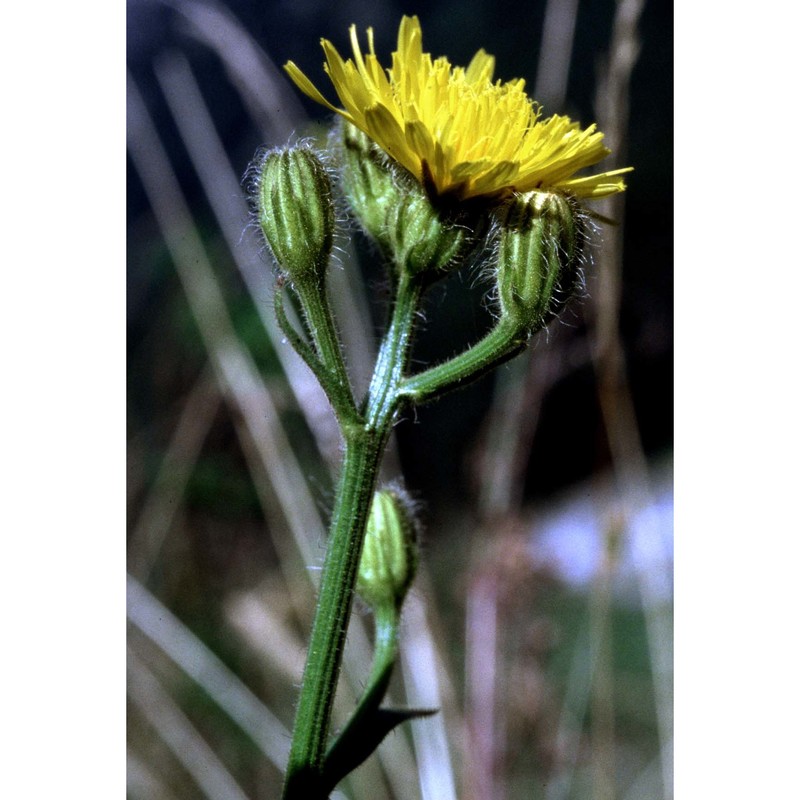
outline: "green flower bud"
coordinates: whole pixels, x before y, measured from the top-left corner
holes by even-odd
[[[522,330],[532,333],[542,328],[557,314],[572,295],[578,282],[581,252],[586,236],[586,222],[574,199],[557,193],[536,190],[517,196],[499,212],[500,234],[497,267],[497,286],[501,313],[515,319]]]
[[[400,269],[416,275],[423,272],[440,273],[459,266],[470,241],[469,232],[465,227],[444,220],[442,214],[433,207],[427,195],[419,184],[414,184],[414,188],[405,194],[402,202],[388,210],[386,228],[394,261]]]
[[[468,227],[453,214],[434,206],[422,185],[403,168],[394,162],[356,126],[344,123],[341,130],[342,172],[342,188],[352,210],[367,234],[376,241],[386,257],[391,260],[399,271],[411,274],[429,273],[432,277],[459,266],[468,252],[473,238]]]
[[[339,134],[342,169],[342,189],[351,209],[367,235],[374,239],[388,256],[391,251],[386,229],[388,209],[400,203],[403,193],[399,186],[397,170],[393,167],[387,155],[359,129],[348,123],[342,123]]]
[[[395,489],[382,489],[375,493],[372,502],[357,580],[357,593],[374,609],[392,607],[399,610],[415,575],[417,564],[417,521],[414,515],[412,501],[402,492]]]
[[[258,218],[265,237],[277,262],[291,280],[300,283],[311,281],[322,285],[332,247],[335,221],[330,179],[319,158],[307,147],[292,147],[282,150],[274,150],[267,153],[259,168],[257,190]]]

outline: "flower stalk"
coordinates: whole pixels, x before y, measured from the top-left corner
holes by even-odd
[[[354,398],[336,326],[327,298],[326,277],[334,234],[333,183],[322,160],[306,146],[267,153],[260,165],[256,196],[259,223],[282,273],[275,295],[275,312],[286,337],[321,382],[340,425],[344,450],[317,605],[298,704],[282,800],[325,800],[338,782],[368,756],[395,725],[433,711],[381,707],[397,655],[401,608],[416,566],[416,545],[404,538],[415,524],[412,511],[390,492],[375,493],[380,464],[389,436],[403,409],[431,401],[478,378],[523,350],[532,335],[557,314],[575,289],[586,232],[579,201],[624,191],[624,169],[577,178],[575,172],[598,163],[608,153],[594,124],[583,130],[566,117],[541,118],[541,109],[524,94],[524,81],[493,82],[494,59],[481,49],[466,69],[422,52],[419,19],[403,17],[391,70],[380,67],[369,28],[369,53],[362,54],[354,28],[350,30],[354,59],[343,60],[331,43],[323,39],[327,70],[344,108],[331,105],[293,62],[285,67],[302,92],[344,117],[336,137],[340,190],[351,212],[384,257],[394,292],[392,315],[380,346],[368,392],[360,402]],[[412,373],[409,359],[425,288],[457,271],[479,252],[487,253],[497,308],[496,324],[482,339],[446,361]],[[331,714],[356,587],[375,612],[374,658],[365,691],[345,728],[329,742]],[[304,318],[306,333],[296,331],[283,308],[286,293],[292,293]],[[363,552],[366,535],[378,536]]]

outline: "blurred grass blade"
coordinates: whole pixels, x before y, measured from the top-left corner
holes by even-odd
[[[129,650],[128,657],[128,691],[131,701],[147,721],[156,731],[177,759],[209,800],[249,800],[246,795],[214,752],[208,745],[145,664]]]
[[[180,508],[183,495],[200,450],[220,405],[221,397],[211,369],[206,367],[196,381],[186,400],[178,422],[158,472],[155,482],[145,500],[136,525],[131,534],[128,546],[130,572],[145,582],[158,557],[160,550],[174,519]]]
[[[578,762],[583,723],[588,710],[591,684],[593,672],[592,653],[590,646],[590,628],[587,621],[581,629],[576,638],[557,730],[556,745],[560,763],[557,771],[548,781],[545,791],[545,800],[565,800],[569,797],[576,767]]]
[[[621,800],[647,800],[650,798],[658,797],[663,788],[663,771],[661,763],[661,755],[654,759],[636,776],[623,796]],[[670,753],[672,749],[672,743],[670,743],[667,748]]]
[[[616,759],[614,705],[614,670],[612,646],[613,629],[612,625],[613,579],[617,564],[619,544],[624,533],[620,519],[609,513],[609,519],[602,524],[603,536],[603,553],[596,568],[589,598],[589,614],[592,672],[591,683],[590,718],[592,793],[594,800],[615,800],[615,763]]]
[[[498,694],[503,691],[499,681],[499,661],[502,657],[498,633],[499,618],[497,576],[487,569],[488,574],[479,574],[471,580],[467,594],[465,613],[465,713],[469,738],[465,783],[466,796],[475,800],[499,796],[499,777],[496,772],[501,744],[498,740],[498,722],[497,718]]]
[[[285,141],[307,120],[297,94],[264,51],[249,34],[228,8],[215,3],[180,0],[160,0],[163,4],[177,10],[187,21],[190,34],[217,54],[246,106],[250,115],[268,141]]]
[[[257,454],[277,496],[295,542],[305,564],[317,563],[319,553],[318,546],[324,538],[324,527],[299,465],[283,430],[275,406],[252,358],[236,336],[222,293],[175,176],[143,101],[133,81],[129,78],[128,93],[129,151],[141,179],[184,289],[192,313],[212,362],[215,374],[225,396],[241,416],[249,436],[251,449]]]
[[[265,331],[280,362],[282,369],[315,438],[320,451],[330,466],[338,462],[340,446],[339,430],[323,390],[310,371],[285,342],[272,310],[273,275],[266,265],[260,242],[251,226],[251,216],[240,180],[232,167],[187,61],[180,53],[172,52],[156,61],[155,72],[193,166],[198,175],[227,245],[248,290]]]
[[[597,255],[598,286],[594,362],[598,377],[600,405],[624,506],[624,518],[628,524],[639,514],[648,512],[654,503],[648,466],[641,439],[628,376],[624,349],[619,328],[619,311],[622,300],[622,261],[625,196],[620,194],[599,202],[597,212],[620,223],[607,228],[604,245]],[[644,0],[617,0],[608,61],[599,81],[595,103],[597,120],[613,153],[606,168],[612,169],[627,162],[627,149],[631,75],[641,49],[638,24],[645,5]],[[637,571],[647,632],[660,741],[664,798],[673,796],[672,755],[672,685],[671,622],[653,570],[646,569]],[[660,531],[656,526],[647,534],[656,541],[660,539]]]
[[[423,800],[457,800],[456,787],[445,725],[450,722],[446,714],[447,706],[443,701],[439,688],[438,673],[442,662],[437,657],[435,643],[426,619],[425,607],[421,599],[413,593],[407,598],[404,608],[404,633],[400,648],[402,668],[409,706],[423,708],[440,708],[443,712],[432,717],[415,721],[411,726],[417,761],[422,795]]]
[[[561,112],[566,96],[579,0],[548,0],[546,7],[536,77],[536,81],[533,96],[550,112]]]
[[[152,771],[147,763],[144,762],[129,748],[126,755],[127,764],[126,787],[126,796],[132,800],[179,800]]]
[[[127,613],[129,621],[157,646],[207,693],[248,735],[270,761],[283,772],[288,756],[289,732],[259,699],[182,623],[132,576],[127,577]]]

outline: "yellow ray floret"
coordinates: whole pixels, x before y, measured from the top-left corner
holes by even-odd
[[[349,29],[354,58],[344,60],[329,40],[321,40],[326,59],[325,68],[344,108],[337,108],[325,98],[302,71],[291,60],[284,68],[302,92],[356,125],[433,192],[462,199],[499,196],[541,188],[569,193],[579,198],[598,198],[625,190],[621,176],[630,167],[576,179],[575,173],[602,160],[610,151],[602,144],[603,136],[593,124],[584,130],[564,115],[541,119],[540,107],[526,95],[524,79],[492,82],[496,60],[481,49],[466,68],[452,66],[446,56],[434,59],[422,51],[421,28],[417,16],[402,18],[390,69],[383,69],[375,54],[372,28],[367,29],[369,53],[362,53],[354,25]]]

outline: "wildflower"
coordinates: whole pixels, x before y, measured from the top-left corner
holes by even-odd
[[[449,196],[459,200],[482,197],[501,200],[513,194],[540,189],[568,194],[578,198],[598,198],[625,190],[621,176],[630,167],[585,177],[574,177],[578,171],[598,163],[611,152],[602,144],[603,135],[594,124],[583,130],[566,116],[555,115],[543,120],[540,106],[527,96],[523,79],[493,82],[495,59],[481,48],[466,68],[452,66],[446,57],[435,58],[422,52],[421,27],[417,16],[402,18],[391,68],[383,69],[375,54],[372,28],[367,29],[369,52],[363,55],[354,25],[349,29],[354,58],[344,60],[329,40],[321,40],[326,59],[325,68],[344,108],[338,108],[326,99],[303,72],[291,61],[286,64],[287,72],[301,91],[359,128],[422,183],[431,195]]]

